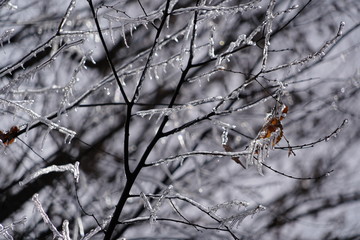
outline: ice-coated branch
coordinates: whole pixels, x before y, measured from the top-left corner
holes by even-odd
[[[108,220],[104,220],[102,224],[100,225],[102,226],[97,226],[97,227],[93,229],[82,238],[80,239],[83,240],[88,240],[92,239],[92,237],[96,235],[98,232],[102,231],[107,224],[108,222]]]
[[[218,211],[220,209],[233,207],[232,206],[244,207],[247,208],[245,207],[249,206],[249,203],[244,201],[233,200],[233,201],[226,202],[218,204],[212,207],[209,207],[209,211],[214,212]]]
[[[11,230],[13,230],[16,225],[23,224],[28,220],[26,219],[28,218],[24,217],[22,219],[12,222],[10,225],[4,226],[1,224],[0,225],[0,235],[2,235],[5,239],[9,240],[13,240],[13,238],[9,232]]]
[[[178,193],[172,196],[168,196],[168,198],[174,199],[178,199],[186,202],[192,205],[200,210],[206,214],[217,222],[221,224],[223,219],[214,212],[210,211],[208,207],[205,207],[205,206],[190,198],[189,198]],[[228,231],[234,238],[234,239],[238,239],[236,236],[228,226],[224,225],[223,227],[227,230],[224,231]]]
[[[209,15],[209,17],[215,18],[215,17],[226,14],[232,14],[240,12],[248,11],[249,10],[258,8],[259,7],[255,5],[263,0],[255,0],[248,3],[242,4],[238,4],[234,6],[228,6],[230,7],[224,6],[210,6],[202,5],[194,7],[190,7],[180,8],[172,11],[172,15],[177,15],[194,11],[198,11],[203,13]]]
[[[38,65],[26,72],[18,76],[0,89],[0,94],[7,94],[10,89],[18,87],[23,81],[30,79],[38,72],[48,66],[53,62],[54,62],[58,55],[63,52],[68,48],[82,44],[84,41],[84,39],[80,39],[75,41],[63,44],[49,59]],[[23,61],[22,61],[9,69],[5,69],[1,75],[0,73],[0,77],[5,74],[9,74],[18,67],[23,66]]]
[[[69,5],[63,18],[62,19],[60,25],[59,23],[58,32],[56,33],[60,34],[61,33],[66,22],[75,6],[76,2],[76,0],[71,0],[71,1]]]
[[[201,225],[196,223],[190,222],[186,220],[185,221],[177,219],[167,218],[159,218],[156,220],[160,221],[169,222],[173,222],[179,224],[189,225],[195,227],[196,229],[200,228],[209,230],[224,231],[231,232],[225,227],[226,228],[217,227],[213,227]],[[142,222],[148,221],[151,218],[146,216],[144,217],[138,217],[130,219],[125,220],[118,223],[125,224],[136,224]],[[238,238],[233,238],[236,239]]]
[[[256,208],[252,209],[246,210],[240,213],[227,218],[224,218],[221,223],[220,226],[227,226],[231,229],[234,227],[238,227],[244,219],[248,216],[252,215],[252,216],[262,211],[265,211],[266,209],[267,208],[261,205],[258,205]]]
[[[195,100],[183,105],[177,106],[171,108],[153,109],[141,111],[139,111],[135,114],[142,117],[144,117],[148,115],[150,116],[149,119],[155,114],[160,114],[159,119],[163,116],[168,116],[176,112],[182,111],[198,105],[209,103],[217,101],[220,101],[224,98],[220,96],[216,96],[218,97],[212,97],[203,99]]]
[[[6,75],[7,74],[11,74],[14,70],[23,66],[25,62],[26,62],[37,55],[39,52],[44,51],[45,48],[51,46],[51,42],[58,36],[54,35],[45,42],[34,49],[27,54],[21,59],[17,62],[11,65],[9,65],[5,67],[0,70],[0,77],[2,77]]]
[[[268,55],[268,49],[270,45],[270,37],[272,32],[272,28],[273,20],[275,17],[273,13],[273,12],[275,5],[276,0],[271,0],[267,10],[266,13],[266,21],[267,23],[265,25],[265,42],[263,50],[262,69],[263,71],[266,67],[266,66]]]
[[[252,153],[248,151],[232,152],[212,151],[191,151],[193,152],[189,152],[161,159],[157,161],[152,162],[148,164],[145,165],[148,166],[156,166],[178,160],[184,160],[184,158],[185,158],[198,155],[202,155],[214,157],[235,157],[244,156],[249,154]]]
[[[275,71],[281,69],[298,65],[303,65],[318,58],[320,58],[324,56],[329,48],[337,42],[342,35],[345,24],[345,22],[341,22],[338,29],[336,36],[332,38],[332,39],[328,41],[316,52],[307,56],[307,57],[301,59],[295,60],[289,63],[284,64],[269,68],[262,71],[263,73],[267,73]]]
[[[153,208],[151,204],[146,195],[142,192],[141,191],[140,196],[144,203],[144,207],[150,212],[150,223],[155,223],[156,221],[156,212]]]
[[[141,74],[140,78],[136,86],[131,102],[133,103],[137,102],[140,96],[143,85],[145,78],[153,59],[155,52],[157,46],[159,42],[160,34],[161,34],[166,22],[167,22],[167,18],[169,17],[169,12],[170,2],[166,1],[165,7],[163,13],[164,13],[161,20],[159,27],[157,29],[155,37],[148,56],[144,67]]]
[[[142,192],[141,191],[140,196],[144,203],[144,207],[150,212],[150,218],[149,216],[150,222],[151,224],[156,222],[157,219],[157,215],[156,215],[162,204],[164,199],[169,195],[172,190],[173,186],[171,185],[169,185],[162,193],[159,198],[154,207],[151,204],[147,196]]]
[[[63,222],[62,229],[62,233],[64,240],[71,240],[70,235],[69,226],[69,222],[68,220],[64,220]]]
[[[9,106],[14,106],[15,108],[20,110],[28,114],[33,120],[34,121],[38,121],[46,125],[51,129],[55,129],[62,133],[66,135],[65,140],[68,144],[71,140],[76,134],[76,132],[68,129],[57,124],[45,117],[43,117],[32,110],[23,106],[22,105],[15,102],[0,98],[0,103],[2,103]],[[31,124],[28,124],[27,130],[28,129],[29,129]]]
[[[111,69],[113,75],[116,81],[123,98],[126,103],[129,103],[129,101],[126,94],[122,84],[121,80],[120,80],[110,55],[109,51],[104,38],[100,24],[98,20],[97,14],[94,7],[92,0],[87,0],[90,7],[91,12],[96,25],[96,28],[101,41],[102,45],[104,49],[107,61]]]
[[[74,86],[79,80],[79,79],[77,76],[81,69],[85,68],[85,64],[87,59],[92,59],[91,54],[92,56],[93,51],[89,51],[88,53],[83,56],[78,65],[74,70],[74,71],[69,82],[62,88],[63,92],[63,98],[60,102],[60,106],[58,114],[59,115],[66,110],[66,105],[69,105],[69,98],[72,92],[72,90]]]
[[[34,194],[32,198],[33,203],[34,201],[35,206],[40,214],[43,220],[48,226],[51,231],[52,231],[53,235],[53,239],[59,238],[65,240],[67,238],[64,238],[62,234],[59,232],[51,221],[50,219],[43,208],[41,203],[38,197],[40,196],[38,194]]]
[[[76,182],[78,182],[79,178],[79,162],[74,163],[76,164],[69,164],[57,166],[58,165],[53,165],[39,170],[29,176],[22,181],[18,182],[21,186],[26,184],[42,175],[44,175],[53,172],[61,172],[70,171],[74,176]]]
[[[322,137],[319,139],[315,141],[308,143],[301,144],[297,145],[293,145],[284,147],[275,147],[275,149],[283,149],[292,150],[296,150],[314,147],[317,144],[321,142],[326,142],[330,140],[331,138],[335,137],[348,125],[349,121],[348,119],[344,119],[342,123],[332,132],[324,137]]]

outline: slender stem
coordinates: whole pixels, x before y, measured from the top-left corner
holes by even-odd
[[[105,234],[104,240],[110,240],[113,233],[118,223],[118,220],[123,209],[129,196],[130,191],[148,156],[157,142],[162,136],[161,135],[162,130],[166,123],[166,122],[162,124],[162,128],[160,128],[146,149],[137,166],[133,173],[131,172],[129,166],[129,152],[131,112],[134,105],[140,94],[140,91],[148,69],[150,65],[153,54],[162,30],[166,22],[166,19],[169,15],[168,11],[170,4],[170,0],[168,0],[165,8],[163,17],[159,27],[157,29],[157,33],[155,37],[154,43],[151,49],[146,63],[138,84],[135,89],[134,95],[131,100],[132,101],[127,101],[127,114],[125,123],[124,150],[124,164],[127,180],[121,196],[116,207]]]
[[[124,89],[118,76],[114,65],[110,57],[110,54],[108,49],[104,38],[102,32],[97,16],[95,9],[93,5],[92,0],[87,0],[89,4],[98,32],[98,33],[104,49],[105,51],[106,58],[113,73],[125,102],[126,102],[128,105],[129,101],[124,90]]]

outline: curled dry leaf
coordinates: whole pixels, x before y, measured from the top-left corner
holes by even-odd
[[[4,133],[4,132],[0,130],[0,139],[5,146],[7,146],[13,143],[14,142],[17,135],[17,133],[21,130],[16,126],[14,126],[10,128],[10,130]]]
[[[262,128],[259,135],[259,138],[265,139],[266,138],[271,138],[272,134],[278,131],[277,136],[271,140],[272,147],[273,146],[274,146],[282,139],[283,135],[283,127],[281,122],[285,117],[288,111],[288,106],[285,105],[284,104],[280,113],[274,116],[270,116]]]

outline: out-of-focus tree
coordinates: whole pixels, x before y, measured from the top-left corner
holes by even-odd
[[[0,88],[1,117],[0,234],[5,239],[311,239],[356,239],[360,237],[358,212],[360,195],[358,170],[360,69],[358,59],[359,52],[360,2],[355,0],[336,1],[256,0],[252,1],[196,0],[131,1],[123,0],[42,1],[34,0],[26,1],[6,0],[0,2],[1,83]]]

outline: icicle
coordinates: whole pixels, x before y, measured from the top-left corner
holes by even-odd
[[[112,25],[112,21],[111,20],[107,21],[109,22],[109,32],[111,40],[115,46],[115,44],[114,35]]]
[[[211,58],[215,58],[216,56],[215,57],[214,46],[214,37],[215,27],[213,24],[211,27],[210,36],[209,43],[210,41],[209,48],[209,55]]]
[[[71,144],[71,142],[74,137],[74,135],[70,134],[66,134],[65,138],[64,139],[64,143],[67,144]]]
[[[166,67],[167,69],[167,63],[166,62],[162,64],[163,72],[165,75],[167,72]]]
[[[125,28],[124,24],[121,25],[122,33],[122,38],[123,36],[124,43],[127,48],[129,48],[129,46],[126,39]]]
[[[50,131],[53,129],[50,127],[49,126],[45,133],[41,142],[40,148],[42,152],[43,150],[44,144],[47,137],[50,133]]]
[[[228,141],[228,128],[224,127],[222,127],[223,131],[221,138],[222,139],[221,142],[222,140],[222,145],[226,145]]]
[[[157,66],[156,65],[153,69],[153,70],[155,77],[156,80],[159,80],[160,78],[158,74]]]
[[[18,6],[14,4],[9,1],[8,0],[7,3],[6,3],[8,8],[12,10],[14,10],[18,9]],[[3,0],[3,3],[6,2],[5,0],[4,2]]]

